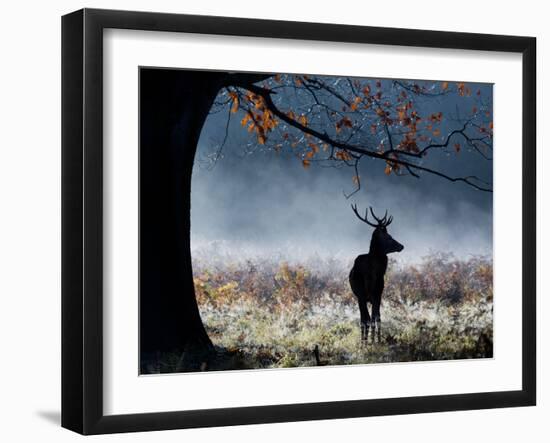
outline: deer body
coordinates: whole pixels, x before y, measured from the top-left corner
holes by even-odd
[[[370,254],[359,255],[355,260],[354,265],[350,273],[349,279],[352,290],[358,300],[361,317],[361,324],[367,325],[372,321],[367,308],[367,303],[372,304],[372,316],[375,320],[377,312],[379,318],[379,309],[381,302],[381,297],[384,287],[384,277],[387,267],[387,256],[382,256],[378,257]]]
[[[369,253],[360,255],[355,260],[354,265],[350,272],[349,279],[351,288],[358,301],[361,321],[361,336],[363,340],[368,340],[368,329],[372,329],[373,341],[376,328],[378,332],[378,341],[380,341],[380,308],[384,284],[384,279],[388,262],[387,254],[402,251],[404,247],[387,233],[387,226],[394,220],[391,216],[387,219],[387,214],[381,219],[377,218],[370,207],[371,213],[377,223],[371,223],[368,219],[368,212],[363,218],[358,214],[356,206],[352,206],[357,218],[375,228],[371,240]],[[369,313],[367,303],[372,304],[372,317]]]

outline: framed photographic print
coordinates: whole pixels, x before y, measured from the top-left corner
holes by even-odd
[[[535,50],[535,38],[231,18],[84,9],[62,17],[63,292],[62,297],[62,426],[84,434],[92,434],[535,405],[536,397]]]

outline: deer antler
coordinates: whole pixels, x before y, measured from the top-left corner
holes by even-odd
[[[368,219],[368,210],[366,209],[365,213],[365,217],[363,217],[358,213],[356,204],[352,204],[351,207],[355,214],[360,220],[375,228],[379,226],[376,224],[371,223]]]
[[[388,219],[388,211],[386,210],[383,218],[378,218],[371,207],[365,210],[365,216],[363,217],[358,213],[356,204],[352,204],[351,206],[356,216],[362,221],[368,224],[373,227],[386,227],[393,222],[393,216],[390,215]],[[368,219],[368,215],[369,209],[373,218],[376,220],[377,224],[372,223]]]
[[[387,213],[387,209],[384,216],[382,219],[381,219],[376,216],[373,211],[372,207],[369,207],[371,213],[374,219],[377,221],[379,225],[385,225],[386,223]]]

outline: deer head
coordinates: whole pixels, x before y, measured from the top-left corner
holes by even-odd
[[[404,248],[404,246],[395,240],[387,231],[387,227],[393,222],[393,217],[390,215],[388,219],[387,209],[383,218],[378,218],[374,213],[371,206],[370,208],[369,206],[370,212],[376,223],[372,223],[368,218],[368,210],[365,210],[365,216],[363,217],[358,213],[356,204],[351,206],[356,216],[362,221],[375,229],[372,235],[370,247],[370,252],[376,254],[384,254],[384,255],[395,252],[401,252]]]

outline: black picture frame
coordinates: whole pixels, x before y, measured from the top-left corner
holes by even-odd
[[[536,88],[536,38],[524,37],[309,23],[141,12],[83,9],[64,16],[62,20],[62,426],[83,434],[94,434],[341,418],[524,406],[536,405]],[[523,158],[522,259],[522,389],[516,391],[492,392],[300,404],[289,404],[122,415],[103,415],[103,311],[102,288],[103,242],[103,147],[103,30],[107,28],[292,39],[506,52],[522,54],[523,78],[522,154]]]

